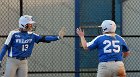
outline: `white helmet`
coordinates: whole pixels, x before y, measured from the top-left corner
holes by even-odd
[[[19,28],[21,28],[25,29],[27,24],[34,24],[36,22],[32,20],[32,16],[26,15],[24,15],[20,17],[19,20]]]
[[[101,26],[104,33],[107,32],[115,32],[116,30],[116,25],[114,21],[110,20],[104,20],[101,25],[100,28]]]

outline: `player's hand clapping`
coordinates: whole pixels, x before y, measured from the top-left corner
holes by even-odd
[[[76,33],[80,36],[78,37],[83,37],[84,35],[84,31],[81,30],[81,28],[77,28],[76,31]]]
[[[62,40],[65,34],[65,27],[62,27],[60,31],[59,32],[59,36]]]

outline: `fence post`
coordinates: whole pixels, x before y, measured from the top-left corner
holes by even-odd
[[[115,1],[117,0],[112,0],[112,19],[115,23]]]
[[[20,16],[24,15],[23,14],[23,0],[20,0]]]
[[[79,58],[80,60],[79,52],[80,54],[79,49],[79,44],[80,40],[79,42],[80,39],[77,37],[75,37],[75,77],[80,77],[79,73],[80,63],[80,62]],[[77,29],[80,25],[80,20],[79,7],[79,3],[80,1],[79,0],[75,0],[75,35],[77,35],[76,32],[76,27]]]

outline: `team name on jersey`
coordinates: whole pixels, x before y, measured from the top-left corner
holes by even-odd
[[[27,43],[31,43],[32,41],[32,39],[25,39],[27,40],[23,39],[16,39],[16,43],[24,43],[22,44]]]

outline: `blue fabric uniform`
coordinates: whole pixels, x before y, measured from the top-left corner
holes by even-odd
[[[14,57],[18,59],[19,57],[19,59],[22,58],[27,58],[31,56],[32,50],[34,46],[35,43],[43,42],[47,42],[59,40],[59,37],[57,36],[43,36],[45,37],[36,34],[32,32],[28,32],[24,31],[26,32],[21,31],[23,32],[19,31],[11,31],[8,36],[5,42],[0,55],[0,60],[1,62],[3,58],[6,53],[7,49],[8,51],[8,57]]]
[[[121,52],[125,52],[129,51],[129,49],[126,44],[125,40],[120,36],[116,34],[115,37],[113,37],[108,34],[103,34],[105,35],[100,35],[94,39],[90,42],[87,43],[88,50],[89,49],[91,50],[97,48],[98,50],[99,56],[98,54],[99,60],[99,62],[103,62],[114,61],[122,61],[123,59],[122,55],[123,53]]]

